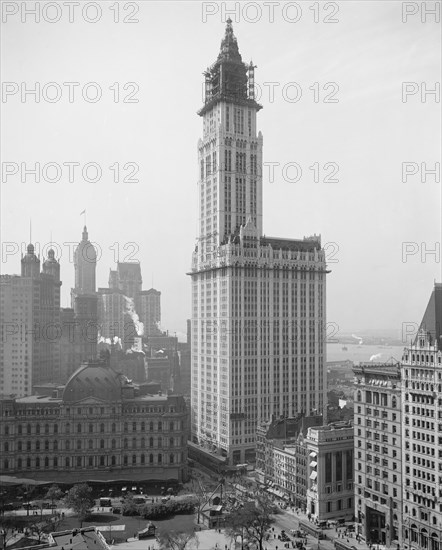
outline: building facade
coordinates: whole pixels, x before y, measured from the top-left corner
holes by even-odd
[[[0,393],[20,396],[31,395],[34,383],[60,380],[60,266],[54,255],[54,250],[50,249],[40,271],[40,260],[35,254],[33,245],[29,243],[26,254],[21,258],[21,275],[2,275],[0,279],[0,321],[1,327],[0,350]]]
[[[442,284],[436,282],[418,332],[413,342],[405,348],[402,360],[402,428],[403,498],[403,533],[402,542],[404,550],[416,550],[421,549],[442,550]]]
[[[353,426],[347,422],[337,423],[326,426],[308,428],[306,444],[308,462],[307,471],[307,513],[319,521],[324,521],[342,518],[346,520],[352,520],[354,515],[353,456],[353,447],[354,443]]]
[[[324,419],[320,416],[305,417],[301,415],[291,418],[274,419],[270,422],[264,423],[257,427],[256,465],[257,481],[271,494],[305,511],[307,504],[306,492],[307,488],[307,454],[306,439],[307,431],[310,426],[321,426]]]
[[[379,543],[389,546],[402,545],[402,516],[403,480],[401,406],[400,364],[388,363],[384,364],[368,363],[353,367],[355,382],[355,404],[354,427],[355,455],[355,513],[357,524],[357,531],[366,542],[373,544]]]
[[[256,429],[260,422],[270,419],[272,414],[290,416],[302,412],[307,414],[326,414],[325,323],[325,258],[319,237],[292,240],[263,237],[262,196],[262,134],[257,129],[257,113],[261,108],[254,98],[254,65],[243,63],[229,18],[217,60],[206,72],[205,103],[199,113],[203,120],[203,137],[198,144],[200,173],[198,183],[199,205],[199,228],[198,243],[193,254],[191,271],[192,299],[192,418],[191,422],[192,442],[206,451],[215,452],[232,463],[255,461]]]
[[[139,313],[140,319],[144,326],[144,336],[153,336],[162,334],[160,328],[161,316],[161,292],[152,288],[148,290],[141,291],[138,298],[139,306]]]
[[[149,394],[149,385],[136,385],[110,367],[105,361],[96,361],[83,364],[69,379],[61,394],[54,388],[46,395],[36,395],[19,398],[5,398],[0,401],[0,417],[1,451],[0,474],[30,477],[37,480],[47,479],[48,475],[56,482],[77,482],[81,481],[122,479],[146,481],[153,480],[172,480],[183,481],[187,479],[187,449],[188,419],[187,410],[182,396],[164,394],[160,392],[154,395]]]

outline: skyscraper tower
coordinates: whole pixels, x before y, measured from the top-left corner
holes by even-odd
[[[97,352],[98,328],[98,321],[96,283],[96,267],[97,255],[94,245],[89,241],[87,228],[85,225],[82,234],[82,239],[76,248],[74,254],[75,282],[75,288],[71,290],[71,305],[74,310],[75,328],[75,352],[76,362],[78,366],[84,361],[96,358]]]
[[[261,108],[254,96],[254,64],[243,64],[229,18],[217,60],[205,73],[205,102],[198,114],[203,118],[203,138],[199,140],[199,239],[192,258],[192,404],[191,432],[194,452],[201,448],[232,463],[254,460],[256,427],[258,422],[269,419],[271,415],[318,414],[326,410],[325,331],[325,256],[318,236],[295,240],[264,237],[262,230],[262,135],[256,128],[257,113]]]
[[[43,268],[40,273],[40,259],[36,256],[33,244],[28,244],[26,253],[21,260],[21,276],[13,275],[1,275],[0,280],[0,325],[1,329],[0,342],[0,393],[21,396],[31,395],[33,386],[42,382],[60,382],[60,357],[58,332],[60,325],[60,267],[52,249],[48,253],[49,258],[43,263]]]
[[[84,225],[81,241],[76,248],[74,254],[75,280],[75,288],[78,293],[85,294],[94,294],[96,290],[96,267],[97,255],[94,245],[89,241],[87,227]]]

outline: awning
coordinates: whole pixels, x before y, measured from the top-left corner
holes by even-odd
[[[313,451],[311,452],[310,452],[309,456],[314,458],[315,457],[317,456],[317,453]]]
[[[317,462],[315,461],[311,461],[310,464],[311,467],[315,467],[317,466]]]
[[[313,480],[316,479],[317,475],[317,473],[318,472],[314,471],[310,474],[309,478]]]

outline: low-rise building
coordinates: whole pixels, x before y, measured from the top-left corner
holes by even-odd
[[[346,520],[353,519],[354,511],[353,462],[353,448],[354,442],[353,427],[351,423],[343,422],[308,429],[306,440],[306,445],[308,461],[307,471],[308,475],[307,488],[307,513],[318,521],[324,521],[342,518]]]
[[[307,467],[305,436],[309,427],[322,425],[323,416],[309,416],[299,415],[295,417],[274,419],[257,427],[256,469],[258,482],[267,489],[269,493],[280,499],[285,500],[291,504],[304,510],[306,509]]]

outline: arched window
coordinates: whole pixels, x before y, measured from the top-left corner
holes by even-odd
[[[158,448],[160,448],[162,447],[162,438],[160,437],[158,437],[158,442],[157,440]]]
[[[158,455],[158,464],[161,464],[162,462],[162,455],[160,452]]]
[[[58,434],[58,425],[55,424],[54,427],[54,434]]]
[[[66,440],[65,447],[66,451],[70,451],[70,440]]]
[[[169,429],[170,431],[174,431],[174,423],[172,420],[169,425]]]
[[[117,457],[113,456],[111,458],[111,465],[114,466],[116,465],[116,458]]]
[[[88,459],[88,463],[89,467],[93,467],[93,457],[89,457]]]
[[[88,444],[89,450],[92,450],[93,448],[93,440],[91,439],[89,439]]]
[[[68,468],[70,467],[70,459],[71,458],[67,457],[65,459],[65,467]]]
[[[124,438],[123,445],[123,446],[126,450],[128,447],[128,439],[126,438]]]
[[[136,463],[136,456],[134,453],[132,456],[132,464],[135,465]]]
[[[36,434],[40,434],[40,426],[38,423],[36,426]]]
[[[32,459],[28,458],[27,457],[26,466],[28,469],[31,468],[31,460]]]
[[[172,436],[169,440],[169,446],[172,447],[174,446],[174,439]]]
[[[104,466],[105,464],[105,456],[100,456],[100,466]]]
[[[58,457],[54,457],[53,460],[53,467],[56,468],[58,467]]]
[[[170,464],[173,464],[174,462],[174,455],[172,454],[170,454]]]
[[[158,423],[158,431],[162,431],[162,423],[160,420]]]
[[[358,390],[357,395],[357,401],[360,402],[362,401],[362,396],[361,391]]]
[[[18,424],[18,434],[22,434],[23,430],[21,423],[19,426]]]
[[[153,437],[150,437],[149,440],[149,447],[153,447],[154,445],[154,441]]]
[[[100,441],[100,449],[104,449],[105,447],[105,442],[102,438]]]
[[[66,426],[66,433],[69,434],[70,432],[70,423],[67,423]]]
[[[81,456],[77,456],[77,466],[79,469],[82,465],[82,458]]]
[[[77,450],[81,450],[82,446],[80,438],[78,441],[77,439]]]
[[[36,459],[36,465],[35,465],[38,470],[40,467],[40,459],[38,456]]]
[[[89,425],[89,433],[93,433],[93,425],[91,422]]]
[[[145,456],[143,453],[141,456],[141,464],[145,464]]]
[[[141,431],[143,431],[144,433],[145,429],[145,422],[143,422],[145,421],[141,422]]]
[[[111,444],[111,448],[114,449],[116,448],[116,440],[114,439],[112,439]]]
[[[128,431],[128,424],[126,421],[124,424],[124,433],[127,433]]]
[[[5,435],[9,435],[9,426],[5,426],[5,430],[3,431],[5,431]]]
[[[149,463],[152,464],[153,464],[154,460],[153,454],[150,454],[149,457]]]
[[[38,439],[35,444],[35,449],[36,451],[40,451],[40,442]]]
[[[100,425],[100,433],[104,433],[105,431],[105,425],[106,424],[102,423]]]
[[[44,450],[47,451],[49,451],[49,441],[47,440],[45,440],[44,446]]]
[[[3,465],[5,470],[8,470],[9,468],[9,461],[6,459],[5,458]]]
[[[112,425],[111,429],[112,433],[115,433],[116,431],[116,424],[114,423],[112,423]]]
[[[10,443],[6,442],[4,444],[4,452],[9,452],[9,444]]]
[[[49,458],[47,457],[46,456],[44,462],[45,468],[49,468]]]
[[[20,457],[17,462],[17,467],[18,469],[22,469],[22,460]]]
[[[45,424],[45,434],[49,434],[49,424]]]
[[[154,429],[154,425],[152,421],[149,423],[149,431],[153,431]]]
[[[132,431],[135,432],[136,432],[136,422],[133,422],[132,425]]]
[[[53,449],[54,451],[58,451],[58,442],[56,439],[53,443]]]
[[[132,440],[132,448],[136,449],[137,445],[137,441],[136,437],[133,437]]]
[[[18,441],[17,446],[17,450],[21,452],[22,450],[22,441]]]
[[[394,409],[397,405],[397,400],[395,396],[393,396],[392,399],[392,407],[394,407]]]
[[[27,434],[31,434],[31,426],[29,423],[27,426]]]
[[[141,439],[141,448],[145,448],[145,439],[143,436]]]
[[[123,461],[124,466],[127,466],[128,464],[128,457],[129,456],[125,455],[124,454]]]

